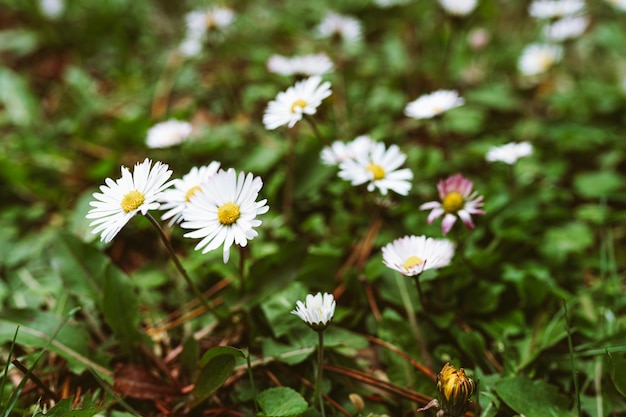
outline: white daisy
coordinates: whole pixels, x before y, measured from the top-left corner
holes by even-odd
[[[478,0],[439,0],[440,5],[443,7],[446,12],[452,15],[457,16],[464,16],[470,13],[476,8]]]
[[[398,271],[406,276],[412,276],[417,275],[428,269],[435,269],[448,266],[450,263],[455,251],[453,243],[446,239],[436,239],[428,237],[423,236],[406,236],[395,240],[382,248],[383,262],[387,267]]]
[[[330,82],[322,82],[321,76],[314,76],[298,82],[293,86],[288,88],[285,92],[281,92],[277,95],[276,99],[269,102],[263,117],[263,122],[267,130],[273,130],[283,125],[287,125],[291,128],[306,115],[312,115],[316,113],[317,107],[321,104],[322,100],[331,95]]]
[[[190,171],[180,179],[175,179],[173,182],[174,188],[166,190],[162,193],[160,200],[162,204],[160,210],[167,210],[160,219],[165,220],[170,219],[169,225],[171,226],[175,223],[180,223],[183,219],[183,211],[187,206],[192,196],[201,191],[203,186],[212,176],[216,174],[220,167],[220,162],[213,161],[208,165],[199,167],[193,167]]]
[[[405,115],[412,118],[419,119],[433,118],[451,109],[464,105],[464,99],[458,95],[458,92],[453,90],[439,90],[429,94],[420,96],[419,98],[407,104],[404,111]]]
[[[210,7],[209,9],[193,11],[185,15],[185,18],[188,35],[195,36],[201,35],[210,30],[227,27],[231,24],[234,18],[234,14],[232,10],[224,7]]]
[[[583,34],[589,24],[589,18],[585,16],[574,16],[572,17],[565,17],[545,26],[543,32],[544,37],[549,41],[556,42],[560,42],[578,37]]]
[[[486,160],[490,162],[500,161],[510,165],[512,165],[519,159],[531,155],[533,151],[533,148],[531,144],[527,142],[522,142],[518,143],[509,143],[504,145],[491,148],[486,155]]]
[[[195,246],[195,250],[200,250],[204,253],[214,250],[223,244],[223,256],[224,264],[228,262],[231,247],[234,243],[243,247],[247,246],[247,241],[252,239],[259,234],[253,229],[263,223],[255,217],[266,212],[270,209],[266,204],[267,200],[255,201],[263,184],[260,177],[255,177],[250,173],[241,172],[237,175],[236,171],[232,168],[227,171],[220,171],[209,179],[202,187],[202,191],[198,191],[190,198],[190,202],[183,211],[183,220],[181,227],[194,230],[185,234],[184,237],[201,239],[199,243]]]
[[[529,7],[529,12],[532,17],[543,19],[555,19],[574,15],[583,11],[585,4],[584,0],[534,0]]]
[[[308,294],[305,299],[304,303],[299,300],[296,303],[296,309],[291,311],[291,313],[296,315],[302,319],[306,324],[315,330],[320,331],[325,329],[330,323],[334,315],[336,303],[332,294],[326,293],[317,293],[316,295]]]
[[[39,0],[39,7],[42,14],[47,18],[54,20],[60,17],[63,13],[65,9],[65,0]]]
[[[532,76],[544,73],[562,58],[563,53],[563,49],[560,45],[544,44],[530,44],[523,50],[518,62],[518,69],[523,75]]]
[[[410,3],[412,1],[410,0],[374,0],[374,4],[378,6],[379,7],[385,8],[389,8],[395,6],[405,5]]]
[[[340,170],[338,176],[343,179],[350,181],[355,186],[367,183],[367,190],[371,192],[377,187],[383,195],[387,195],[389,189],[401,195],[407,195],[411,187],[411,181],[413,178],[413,172],[408,168],[398,169],[406,160],[406,155],[402,153],[397,145],[391,145],[387,150],[384,143],[375,143],[370,146],[355,150],[354,158],[344,160],[339,166]]]
[[[150,128],[147,134],[146,144],[150,148],[164,148],[176,145],[181,143],[188,139],[192,131],[192,126],[190,123],[177,120],[169,120],[157,124]]]
[[[362,36],[361,25],[359,21],[352,17],[346,16],[333,12],[328,12],[318,26],[317,31],[320,37],[327,38],[337,37],[347,43],[354,43],[359,41]]]
[[[291,58],[280,55],[272,55],[268,60],[267,67],[270,72],[288,76],[295,75],[303,75],[307,76],[318,75],[322,75],[329,72],[333,69],[333,64],[325,53],[313,54],[291,57]]]
[[[362,149],[366,152],[368,152],[374,147],[376,143],[372,138],[367,135],[362,135],[347,143],[339,141],[335,141],[329,146],[323,148],[320,154],[323,164],[328,165],[338,165],[348,159],[354,159],[355,155]]]
[[[96,227],[92,230],[92,234],[101,233],[101,240],[107,243],[111,241],[133,216],[140,212],[144,215],[150,210],[155,210],[159,208],[159,199],[163,190],[172,185],[168,180],[172,173],[166,164],[157,161],[152,168],[152,161],[146,158],[143,162],[135,165],[132,173],[125,167],[121,167],[122,178],[115,181],[107,177],[105,184],[100,186],[101,193],[96,192],[92,195],[96,200],[89,203],[93,208],[87,213],[86,218],[95,220],[90,223],[90,227]]]

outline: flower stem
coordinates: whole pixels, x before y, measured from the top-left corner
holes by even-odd
[[[318,330],[318,363],[317,376],[315,386],[315,393],[319,398],[319,404],[322,417],[325,417],[325,412],[322,392],[321,387],[323,368],[323,330]]]
[[[202,304],[207,311],[213,313],[219,318],[214,309],[209,305],[200,291],[193,281],[190,278],[187,272],[180,262],[170,242],[162,228],[153,216],[148,212],[144,215],[157,230],[162,240],[176,267],[187,283],[191,288],[198,301]]]
[[[314,121],[310,116],[305,114],[304,119],[308,122],[312,129],[315,135],[321,143],[325,146],[329,146],[328,142],[322,135]]]

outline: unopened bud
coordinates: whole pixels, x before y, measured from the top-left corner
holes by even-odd
[[[358,394],[354,393],[349,393],[349,398],[358,413],[360,413],[364,411],[365,405],[363,398]]]
[[[439,394],[439,404],[440,408],[444,413],[443,415],[447,417],[459,417],[463,415],[467,409],[469,399],[474,392],[476,388],[475,382],[470,378],[466,376],[463,368],[457,370],[447,362],[439,374],[437,380],[437,387]]]

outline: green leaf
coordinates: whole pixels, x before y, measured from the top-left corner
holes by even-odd
[[[20,126],[29,126],[34,124],[37,120],[39,116],[39,110],[37,102],[31,92],[27,83],[21,76],[6,68],[0,68],[0,102],[3,106],[6,113],[13,124]]]
[[[598,198],[608,196],[614,193],[622,187],[623,183],[622,177],[615,173],[610,171],[603,171],[599,172],[588,172],[577,174],[574,180],[574,185],[578,193],[584,197],[589,198]]]
[[[138,312],[138,305],[137,298],[134,292],[132,283],[128,277],[112,265],[108,265],[105,270],[104,281],[103,313],[105,319],[117,337],[119,341],[122,351],[128,354],[132,353],[136,344],[139,343],[140,335],[138,329],[140,320]]]
[[[589,227],[585,224],[580,222],[572,222],[560,227],[555,227],[548,230],[542,242],[541,250],[547,256],[559,260],[564,260],[567,255],[571,253],[579,253],[593,244],[593,233]]]
[[[530,417],[568,417],[572,415],[568,410],[569,399],[559,393],[557,388],[543,381],[533,381],[524,377],[518,376],[514,376],[502,379],[496,383],[495,388],[497,393],[507,405],[520,414]]]
[[[218,347],[210,350],[205,354],[201,362],[206,364],[201,369],[198,377],[195,382],[193,392],[195,399],[191,406],[195,407],[215,392],[226,380],[230,375],[235,366],[235,357],[233,351],[237,351],[241,354],[243,353],[237,349],[231,348],[226,351],[222,349],[228,347]],[[227,352],[225,355],[219,352]],[[208,356],[209,359],[205,361]]]
[[[72,404],[74,400],[73,398],[67,398],[62,400],[56,405],[45,413],[39,412],[33,417],[91,417],[97,414],[101,411],[99,407],[93,405],[86,407],[82,409],[73,409]]]
[[[308,407],[306,400],[296,391],[288,387],[274,387],[259,393],[257,400],[263,412],[258,415],[268,417],[287,417],[296,416],[302,414]]]
[[[247,356],[242,350],[233,347],[227,346],[218,346],[210,349],[205,353],[200,361],[200,366],[203,367],[209,364],[210,361],[215,358],[222,355],[229,356],[244,358]]]
[[[295,309],[296,301],[303,298],[307,291],[306,287],[301,282],[292,282],[283,290],[273,295],[261,304],[261,308],[270,325],[273,332],[276,337],[280,337],[290,332],[294,327],[303,325],[299,320],[293,320],[293,316],[290,312]]]
[[[608,358],[610,362],[610,369],[611,379],[619,393],[625,397],[626,397],[626,361],[624,357],[620,357],[609,354],[607,354]]]

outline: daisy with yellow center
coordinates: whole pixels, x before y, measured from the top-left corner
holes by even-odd
[[[183,211],[190,202],[192,197],[202,190],[203,184],[216,174],[220,167],[220,162],[213,161],[209,165],[198,167],[194,167],[185,175],[180,179],[176,179],[172,182],[174,187],[165,191],[159,200],[162,204],[160,208],[165,211],[161,218],[163,220],[169,220],[169,227],[176,223],[180,223],[183,219]]]
[[[194,250],[200,250],[204,253],[214,250],[223,245],[223,256],[224,264],[228,262],[231,245],[236,244],[245,247],[248,241],[259,235],[254,228],[260,226],[262,222],[256,216],[268,212],[267,200],[255,201],[263,184],[261,178],[241,172],[237,174],[232,168],[227,171],[221,170],[202,185],[202,190],[195,193],[183,211],[183,220],[181,227],[192,230],[183,236],[190,238],[200,239]]]
[[[122,177],[115,181],[109,178],[105,179],[105,185],[100,185],[100,191],[93,194],[95,200],[89,203],[93,208],[85,215],[89,219],[95,219],[90,225],[93,234],[101,233],[101,240],[108,243],[112,240],[133,216],[140,212],[144,215],[150,210],[158,209],[160,205],[159,200],[164,190],[172,184],[168,181],[172,172],[165,163],[157,162],[152,166],[152,160],[146,159],[142,162],[135,165],[132,173],[125,167],[121,167]]]
[[[553,65],[561,60],[563,53],[563,47],[559,45],[547,44],[529,44],[523,51],[518,61],[518,69],[522,75],[529,76],[534,76],[544,73],[550,69]]]
[[[406,236],[397,239],[382,248],[383,262],[386,266],[397,271],[406,276],[414,276],[419,274],[428,269],[437,269],[449,265],[454,254],[454,247],[453,243],[445,239],[436,239],[428,237],[423,236]]]
[[[298,82],[293,86],[288,88],[285,92],[281,92],[277,95],[276,99],[269,102],[263,117],[263,122],[267,130],[272,130],[284,125],[286,125],[291,128],[306,115],[311,115],[315,114],[323,99],[331,95],[330,82],[322,82],[322,78],[316,75],[304,80]]]
[[[456,174],[446,179],[440,180],[437,185],[438,190],[441,201],[433,201],[425,203],[420,206],[420,210],[431,210],[427,220],[429,224],[439,217],[443,215],[442,226],[442,231],[444,235],[448,233],[456,221],[457,216],[461,219],[468,229],[473,229],[472,215],[483,215],[483,196],[477,196],[477,192],[472,192],[473,182],[465,178],[460,174]]]
[[[392,145],[387,149],[384,143],[360,140],[360,145],[351,147],[352,157],[344,160],[339,166],[340,170],[338,174],[340,178],[350,181],[355,186],[367,183],[367,190],[371,192],[377,188],[384,196],[391,190],[401,195],[407,195],[411,187],[411,181],[414,177],[412,172],[409,168],[397,169],[405,162],[406,157],[396,145]]]

